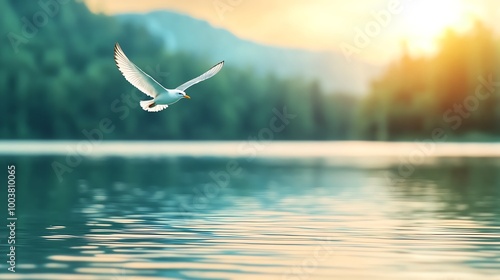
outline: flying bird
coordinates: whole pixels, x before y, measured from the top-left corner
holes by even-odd
[[[140,101],[140,105],[145,111],[152,112],[157,112],[162,110],[184,98],[190,99],[191,97],[186,94],[185,90],[196,84],[212,77],[218,73],[224,65],[224,61],[220,62],[201,75],[193,79],[188,81],[174,89],[168,89],[164,87],[150,76],[143,71],[128,59],[118,43],[116,43],[114,49],[114,58],[118,68],[128,82],[153,99]]]

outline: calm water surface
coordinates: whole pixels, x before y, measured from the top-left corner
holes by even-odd
[[[357,149],[335,153],[330,151],[342,148],[339,144],[324,144],[325,156],[315,150],[308,157],[303,144],[295,146],[287,143],[291,157],[271,153],[264,157],[252,157],[222,152],[217,157],[212,144],[198,144],[182,157],[182,152],[140,153],[137,145],[125,146],[125,150],[136,152],[123,156],[102,152],[79,158],[72,158],[74,166],[69,166],[65,154],[56,155],[4,152],[0,157],[5,170],[8,162],[16,165],[17,185],[16,273],[8,272],[5,226],[1,231],[0,279],[104,279],[125,280],[138,279],[281,279],[285,280],[328,279],[437,279],[441,280],[500,279],[500,158],[481,152],[463,152],[473,146],[443,147],[410,165],[408,156],[415,148],[408,143],[404,153],[382,155],[376,145],[358,143],[360,149],[379,152],[365,156]],[[54,161],[67,167],[58,177],[53,168]],[[2,208],[0,219],[6,223],[5,212]],[[1,194],[6,202],[7,193],[4,187]],[[157,144],[168,150],[170,144]],[[463,150],[453,156],[453,149]],[[439,153],[447,149],[446,156]],[[146,151],[152,146],[142,146]]]

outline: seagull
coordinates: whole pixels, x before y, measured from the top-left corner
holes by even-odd
[[[114,59],[119,70],[128,82],[153,99],[140,101],[140,105],[143,110],[150,112],[158,112],[162,110],[184,98],[190,99],[191,97],[186,94],[185,90],[194,85],[212,77],[218,73],[224,65],[224,61],[220,62],[201,75],[193,79],[188,81],[174,89],[168,89],[163,86],[129,60],[117,42],[114,48]]]

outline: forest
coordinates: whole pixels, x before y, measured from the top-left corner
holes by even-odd
[[[371,92],[361,103],[359,108],[358,129],[360,138],[382,140],[392,140],[415,137],[430,137],[434,129],[442,129],[453,139],[474,140],[497,139],[500,134],[500,73],[498,69],[500,62],[500,42],[491,29],[478,21],[472,30],[462,35],[449,29],[440,39],[438,52],[430,57],[410,57],[407,52],[397,61],[391,64],[384,75],[373,82]]]
[[[498,72],[500,41],[491,29],[479,23],[467,33],[460,34],[450,30],[441,39],[438,53],[428,57],[413,57],[407,54],[390,64],[384,74],[373,81],[370,92],[360,97],[348,93],[326,92],[317,81],[278,78],[272,75],[260,76],[250,70],[236,68],[228,61],[221,72],[214,78],[189,89],[192,100],[184,100],[160,113],[147,113],[140,109],[137,100],[148,99],[122,78],[113,61],[113,46],[117,41],[133,61],[165,86],[172,88],[202,73],[217,62],[201,60],[182,53],[170,53],[162,49],[162,42],[137,25],[122,23],[110,16],[91,13],[82,2],[59,1],[60,6],[42,7],[27,1],[0,1],[0,30],[4,40],[0,48],[0,139],[36,139],[47,140],[86,139],[86,132],[100,127],[103,122],[108,122],[113,129],[102,137],[106,140],[233,140],[247,139],[268,126],[276,111],[285,111],[296,116],[282,131],[273,135],[273,139],[290,140],[405,140],[419,138],[430,138],[436,128],[442,128],[452,139],[495,140],[500,134],[500,77]]]

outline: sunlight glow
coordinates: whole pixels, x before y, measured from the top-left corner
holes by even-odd
[[[430,0],[420,0],[412,2],[405,11],[403,16],[404,32],[410,48],[419,52],[429,53],[434,51],[436,47],[436,40],[446,29],[451,28],[455,30],[462,30],[469,24],[468,19],[465,15],[465,11],[462,1],[452,0],[442,0],[438,1]]]
[[[374,19],[373,14],[385,10],[393,3],[398,3],[402,8],[401,12],[393,13],[387,25],[382,27],[377,35],[370,37],[370,42],[359,49],[355,56],[363,60],[376,64],[385,63],[400,55],[402,42],[406,42],[411,53],[422,55],[432,55],[437,49],[438,40],[448,28],[461,32],[467,31],[479,19],[498,29],[494,23],[500,15],[500,2],[493,0],[476,1],[472,0],[370,0],[358,1],[324,0],[302,1],[278,0],[269,1],[259,0],[246,1],[226,0],[209,1],[201,0],[182,1],[174,0],[148,0],[142,1],[124,0],[120,1],[106,0],[83,0],[88,4],[92,11],[112,14],[133,12],[138,13],[165,9],[182,13],[207,21],[215,27],[226,29],[241,38],[259,43],[283,47],[299,48],[317,51],[339,51],[340,46],[345,43],[356,46],[357,28],[364,30]],[[231,7],[226,6],[225,15],[222,19],[212,3],[229,3]]]

